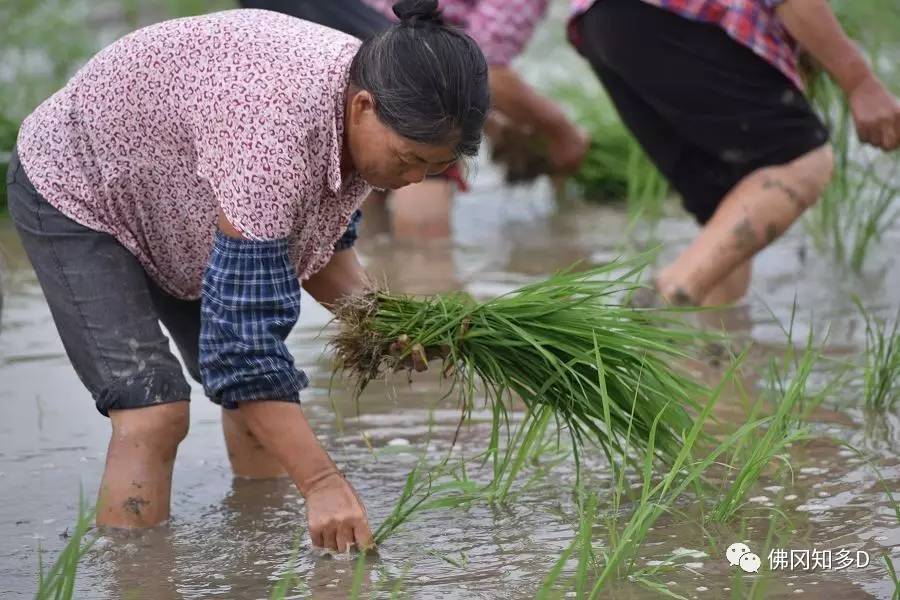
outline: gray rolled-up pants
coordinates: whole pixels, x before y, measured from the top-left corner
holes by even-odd
[[[52,206],[33,186],[14,150],[7,174],[8,208],[47,300],[56,326],[73,367],[93,397],[98,411],[107,416],[110,410],[136,408],[189,399],[190,387],[161,327],[161,322],[170,333],[191,376],[199,381],[198,352],[200,325],[200,301],[179,299],[167,293],[151,280],[136,258],[112,236],[80,225]]]

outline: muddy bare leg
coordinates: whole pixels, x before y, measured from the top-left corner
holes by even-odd
[[[99,493],[97,516],[97,526],[132,528],[149,527],[160,524],[169,518],[172,472],[178,445],[186,436],[189,425],[189,404],[186,400],[159,405],[125,410],[110,410],[110,417],[113,431],[108,449],[106,465]]]
[[[742,299],[746,294],[749,288],[752,272],[752,259],[746,261],[740,265],[724,278],[717,283],[702,299],[702,305],[707,306],[713,306],[733,304]]]
[[[228,456],[235,476],[253,479],[261,479],[281,477],[287,476],[287,472],[277,459],[265,449],[250,429],[239,410],[230,410],[222,409],[222,422]]]
[[[826,145],[801,156],[788,164],[759,169],[743,179],[729,192],[712,217],[692,243],[675,261],[660,272],[657,286],[664,297],[680,303],[689,298],[703,305],[717,304],[723,297],[734,302],[724,288],[712,296],[711,292],[758,252],[784,233],[803,212],[817,201],[830,179],[833,163],[831,147]]]

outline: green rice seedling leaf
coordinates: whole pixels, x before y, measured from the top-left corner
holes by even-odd
[[[523,442],[513,447],[518,447],[515,458],[510,466],[502,475],[500,489],[495,499],[502,502],[506,499],[513,483],[516,479],[535,443],[540,441],[540,437],[545,430],[551,414],[551,410],[547,407],[541,407],[537,416],[531,421]]]
[[[490,497],[489,490],[466,477],[463,460],[456,469],[448,463],[449,456],[436,465],[428,467],[423,464],[415,466],[408,475],[402,492],[393,510],[377,529],[373,536],[375,543],[379,545],[417,514],[435,510],[444,510],[468,506],[474,501]]]
[[[886,565],[886,567],[891,577],[895,589],[892,595],[892,599],[896,600],[900,599],[900,579],[897,574],[891,559],[886,553],[882,553],[882,557]]]
[[[581,516],[578,535],[577,536],[580,545],[578,559],[578,564],[575,579],[576,597],[582,598],[587,587],[587,582],[588,570],[593,560],[592,535],[592,531],[596,516],[597,502],[596,496],[591,496],[588,500],[584,511]]]
[[[96,537],[86,538],[88,532],[91,528],[95,513],[95,509],[88,509],[84,501],[83,493],[80,493],[78,515],[75,526],[66,545],[51,567],[45,572],[39,555],[38,589],[35,595],[36,600],[47,600],[51,598],[63,600],[69,600],[73,598],[78,565],[80,561],[96,541]]]
[[[640,573],[638,573],[630,576],[633,580],[648,589],[662,596],[679,600],[688,600],[688,598],[671,591],[665,585],[646,576]]]
[[[853,298],[864,320],[866,329],[866,342],[862,372],[864,401],[866,408],[875,411],[891,410],[900,397],[900,310],[896,313],[892,327],[866,310],[858,298]]]
[[[562,553],[544,579],[541,586],[535,596],[536,600],[544,600],[551,597],[553,587],[559,579],[565,566],[574,552],[580,541],[577,536]]]
[[[467,558],[465,553],[461,552],[461,557],[459,561],[446,555],[433,550],[428,550],[427,554],[434,557],[444,561],[453,566],[462,569],[466,568],[467,562]]]
[[[289,592],[296,587],[300,580],[295,570],[300,548],[300,535],[296,536],[286,570],[281,576],[273,588],[270,597],[271,600],[284,600]]]
[[[362,587],[366,572],[366,552],[360,552],[357,558],[354,570],[350,593],[350,598],[355,600],[361,597]]]

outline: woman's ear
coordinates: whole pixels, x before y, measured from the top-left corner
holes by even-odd
[[[374,99],[368,91],[364,90],[359,90],[353,95],[351,102],[351,120],[355,123],[359,123],[360,119],[368,112],[374,112]]]

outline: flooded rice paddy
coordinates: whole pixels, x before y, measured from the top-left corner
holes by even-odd
[[[685,598],[744,598],[752,592],[759,598],[890,598],[894,589],[882,555],[900,564],[900,523],[885,490],[900,498],[900,419],[895,412],[868,414],[852,392],[825,402],[813,415],[815,439],[791,448],[792,477],[761,480],[731,522],[705,525],[691,493],[655,523],[638,552],[634,567],[662,588]],[[191,410],[191,430],[176,460],[171,523],[156,530],[130,534],[103,534],[80,567],[76,598],[186,599],[219,597],[233,599],[265,598],[291,561],[296,539],[301,543],[295,566],[303,584],[288,597],[348,598],[356,562],[316,554],[309,547],[302,499],[288,481],[249,482],[232,479],[221,434],[219,412],[194,386]],[[92,501],[101,475],[109,429],[69,365],[34,276],[8,220],[0,220],[0,241],[9,270],[0,346],[0,598],[31,598],[36,587],[39,551],[50,562],[61,549],[77,513],[79,489]],[[391,536],[365,565],[362,596],[396,592],[414,598],[532,598],[578,529],[573,460],[553,448],[526,467],[519,481],[532,483],[500,505],[481,504],[420,514]],[[457,199],[452,242],[398,243],[370,228],[358,246],[369,270],[396,290],[422,293],[463,289],[479,297],[493,296],[583,259],[599,265],[618,256],[627,218],[622,208],[580,204],[557,205],[546,187],[506,190],[483,174],[475,191]],[[305,411],[327,448],[360,492],[375,527],[392,511],[409,472],[423,456],[436,460],[449,452],[460,415],[433,373],[416,376],[411,386],[400,376],[391,386],[371,385],[356,406],[340,378],[330,392],[331,362],[324,352],[329,314],[307,297],[301,322],[289,339],[290,347],[313,383],[302,397]],[[900,229],[894,228],[870,258],[864,277],[849,276],[812,249],[800,227],[758,257],[751,294],[744,306],[716,315],[742,343],[755,343],[749,360],[758,365],[786,348],[781,324],[789,322],[796,298],[795,340],[804,340],[810,328],[819,342],[829,330],[826,355],[852,359],[864,345],[865,328],[852,299],[855,294],[880,317],[892,317],[900,304]],[[847,551],[855,562],[843,568],[772,568],[763,549]],[[587,450],[582,485],[599,496],[599,513],[610,510],[612,482],[609,466],[598,450]],[[664,244],[663,261],[685,245],[695,229],[689,218],[675,210],[658,225],[657,236]],[[463,428],[453,453],[470,456],[486,449],[491,429],[486,414],[478,414]],[[617,579],[604,589],[603,597],[652,598],[661,595],[634,577]],[[761,556],[762,566],[755,575],[728,564],[726,547],[741,540]],[[738,426],[747,416],[739,397],[726,394],[715,411],[722,422]],[[712,384],[721,376],[723,365],[689,365],[697,376]],[[572,597],[573,562],[566,569],[553,594]],[[610,533],[601,518],[592,529],[595,549],[602,552]],[[868,462],[833,440],[851,443],[879,467],[880,479]],[[470,476],[484,480],[490,471],[472,463]],[[624,498],[619,521],[627,520],[633,501]],[[868,565],[856,565],[857,551],[869,555]],[[629,473],[628,486],[639,486],[637,475]]]

